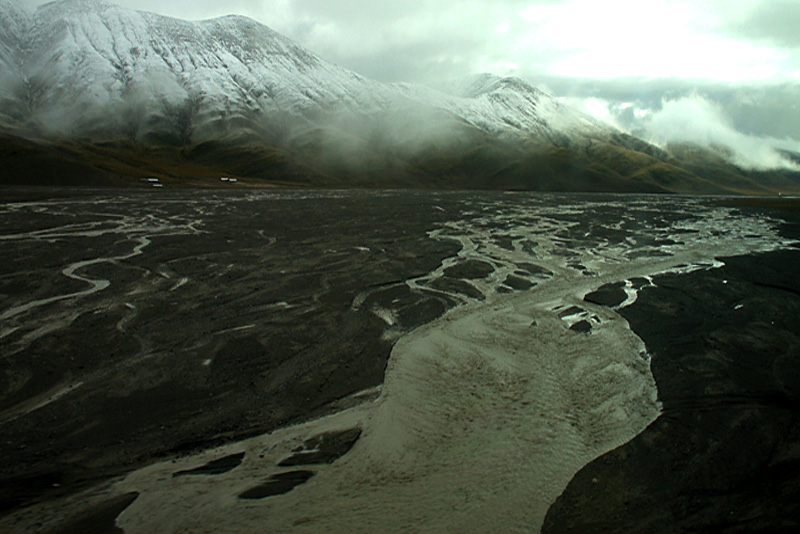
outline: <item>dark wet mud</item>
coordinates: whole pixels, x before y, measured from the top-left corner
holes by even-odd
[[[116,518],[138,498],[139,493],[131,492],[109,500],[82,511],[79,516],[69,519],[52,529],[48,530],[46,534],[122,534],[124,530],[116,526]]]
[[[252,500],[258,500],[287,493],[296,487],[306,482],[315,475],[313,471],[304,470],[287,472],[274,475],[264,483],[249,489],[238,495],[239,499]]]

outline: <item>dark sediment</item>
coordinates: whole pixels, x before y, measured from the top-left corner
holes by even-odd
[[[125,531],[115,525],[116,518],[138,498],[139,493],[131,492],[108,500],[83,511],[79,517],[67,520],[64,524],[47,531],[47,534],[121,534]]]
[[[518,276],[512,275],[508,275],[503,283],[513,289],[520,291],[530,290],[535,284],[525,278]]]
[[[315,475],[314,471],[298,470],[274,475],[262,484],[249,489],[238,495],[239,499],[252,500],[258,500],[269,497],[285,494],[307,481]]]
[[[796,325],[800,314],[800,251],[786,250],[778,252],[724,259],[726,267],[682,275],[657,276],[656,287],[644,288],[635,304],[620,311],[653,354],[652,367],[664,413],[634,440],[602,456],[582,469],[547,513],[543,533],[795,532],[800,526],[800,333]],[[784,233],[800,239],[800,220],[783,228]]]
[[[622,282],[623,283],[616,283],[603,285],[598,290],[588,293],[584,298],[585,301],[592,303],[611,307],[618,306],[627,300],[627,295],[624,289],[626,283]]]
[[[515,265],[524,272],[521,274],[526,274],[543,278],[551,278],[553,275],[553,273],[546,269],[537,265],[529,263],[524,262],[520,262]]]
[[[638,278],[632,278],[630,281],[632,285],[633,289],[637,290],[637,291],[645,287],[650,285],[650,281],[645,278],[640,278],[636,277]]]
[[[411,291],[404,281],[429,273],[461,248],[456,242],[430,239],[426,234],[449,217],[433,207],[434,203],[457,213],[460,197],[434,194],[286,193],[248,198],[245,193],[197,191],[85,191],[72,191],[70,201],[40,213],[24,209],[0,218],[0,233],[8,235],[73,225],[96,225],[93,229],[116,229],[123,218],[164,222],[197,220],[197,232],[149,236],[152,242],[138,257],[84,267],[79,275],[111,280],[109,288],[92,295],[40,307],[10,319],[4,327],[12,328],[18,319],[20,329],[0,339],[4,373],[0,373],[0,456],[0,513],[70,493],[164,457],[209,448],[329,413],[349,395],[379,385],[395,338],[384,337],[388,325],[371,311],[375,306],[394,310],[398,323],[392,328],[404,332],[438,317],[459,301],[431,291]],[[0,243],[0,311],[23,302],[86,289],[89,284],[63,276],[60,270],[71,263],[98,257],[129,254],[138,242],[117,231],[49,240],[27,240]],[[25,334],[54,324],[54,317],[66,317],[66,325],[25,344]],[[372,291],[366,305],[354,308],[353,301],[365,288]],[[67,394],[47,402],[59,388],[83,383]],[[23,406],[40,397],[45,405],[26,412]]]
[[[576,306],[570,306],[570,307],[560,311],[558,315],[561,318],[569,317],[570,316],[579,314],[584,312],[585,310]]]
[[[443,276],[431,284],[433,288],[452,293],[460,294],[473,299],[484,300],[484,295],[473,285],[467,281],[449,277],[450,276]]]
[[[590,322],[586,320],[582,320],[577,322],[570,327],[570,330],[580,333],[588,333],[592,331],[592,326]]]
[[[494,272],[494,268],[491,264],[477,260],[468,260],[457,264],[445,270],[445,274],[453,278],[470,279],[479,279],[487,277]]]
[[[306,440],[301,447],[294,450],[292,455],[279,462],[278,466],[292,466],[322,464],[331,464],[350,450],[361,435],[361,428],[355,428],[342,431],[324,433]]]

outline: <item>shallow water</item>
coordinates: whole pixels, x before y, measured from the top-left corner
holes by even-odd
[[[126,532],[359,531],[425,530],[433,532],[538,531],[548,508],[578,470],[593,459],[633,438],[658,416],[660,408],[646,347],[614,309],[583,301],[584,295],[606,284],[624,283],[627,298],[620,306],[631,305],[642,285],[629,282],[667,272],[688,272],[721,266],[720,257],[773,250],[788,244],[776,233],[779,222],[686,198],[467,193],[443,195],[429,208],[441,214],[421,239],[455,244],[454,252],[428,272],[361,289],[348,304],[353,312],[369,312],[385,324],[383,339],[395,342],[378,399],[325,417],[191,457],[149,466],[106,488],[78,498],[85,503],[135,491],[141,495],[117,520]],[[244,501],[235,497],[283,471],[276,465],[304,440],[317,433],[359,426],[364,431],[352,450],[335,463],[314,467],[314,476],[283,495]],[[404,328],[405,293],[435,295],[457,305],[440,318],[411,330]],[[243,450],[247,452],[240,468],[208,479],[172,478],[171,473]],[[180,218],[179,231],[203,230],[203,216],[244,200],[223,198],[204,202],[196,199],[195,218]],[[306,193],[249,196],[248,202],[308,200]],[[70,231],[64,228],[7,235],[5,239],[24,239]],[[123,218],[124,229],[143,240],[153,236]],[[347,197],[347,193],[312,193],[328,201]],[[377,247],[372,243],[353,247],[355,255]],[[230,332],[255,326],[248,322],[227,327]],[[14,317],[34,307],[16,304]],[[61,506],[78,506],[72,501],[53,505],[52,514]],[[87,295],[76,292],[61,297],[78,299]],[[153,227],[175,232],[163,221]],[[404,193],[374,193],[400,199]],[[96,287],[96,279],[79,278]]]

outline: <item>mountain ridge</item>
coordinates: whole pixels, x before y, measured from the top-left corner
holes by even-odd
[[[193,177],[181,168],[204,169],[209,178],[219,173],[234,175],[252,183],[288,183],[311,186],[561,189],[664,192],[766,192],[798,185],[782,175],[763,188],[753,176],[736,177],[734,188],[699,175],[704,165],[695,161],[691,169],[667,152],[572,109],[519,78],[481,74],[433,87],[405,83],[382,84],[332,64],[255,20],[235,15],[193,22],[122,8],[101,0],[59,0],[22,12],[7,0],[0,0],[3,29],[0,33],[0,125],[7,141],[13,136],[25,137],[45,153],[68,154],[70,159],[119,176],[155,175],[178,183]],[[25,181],[25,177],[2,171],[3,182]],[[17,160],[14,168],[25,169],[19,154]],[[148,163],[146,153],[159,155]]]

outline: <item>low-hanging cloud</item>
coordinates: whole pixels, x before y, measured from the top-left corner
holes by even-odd
[[[519,76],[534,84],[547,84],[555,95],[569,97],[570,103],[619,128],[661,143],[690,141],[713,147],[725,147],[736,163],[749,168],[770,168],[792,166],[774,147],[800,151],[800,79],[797,23],[800,12],[796,0],[659,0],[646,3],[624,0],[599,3],[588,0],[438,0],[416,0],[400,3],[389,0],[341,0],[322,2],[311,0],[232,0],[222,3],[215,0],[107,0],[123,6],[193,20],[235,13],[252,17],[336,63],[381,81],[438,81],[480,72]],[[51,0],[21,0],[31,8]]]
[[[601,98],[595,97],[582,98],[576,97],[562,97],[558,99],[563,103],[594,118],[611,125],[620,130],[630,133],[630,125],[623,119],[625,118],[624,109],[628,107],[625,104],[613,103]],[[545,92],[551,93],[552,91],[545,90]]]
[[[747,134],[740,131],[722,105],[704,96],[695,93],[676,97],[664,97],[660,103],[648,106],[641,101],[633,102],[619,102],[596,97],[581,98],[573,97],[560,99],[565,103],[623,131],[634,134],[660,146],[681,143],[692,143],[713,150],[740,167],[753,170],[789,169],[800,170],[800,166],[783,155],[780,149],[800,152],[800,142],[790,137],[778,138],[770,136]]]
[[[699,95],[692,95],[677,99],[664,101],[660,110],[647,115],[643,121],[643,127],[649,140],[659,144],[686,142],[694,143],[712,149],[729,151],[732,162],[744,168],[762,170],[785,168],[800,169],[776,150],[776,139],[746,135],[735,129],[731,120],[717,104]]]

